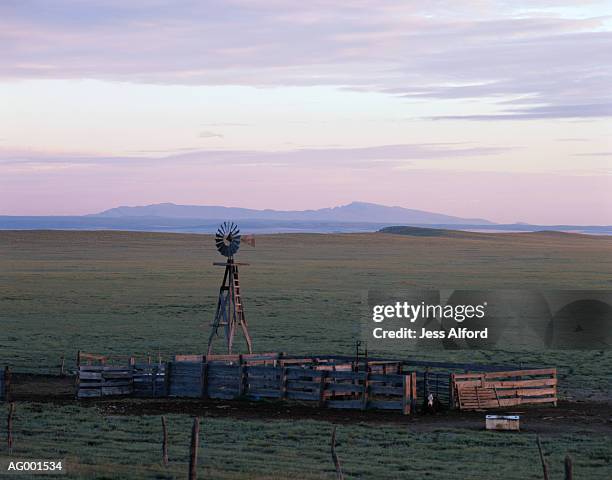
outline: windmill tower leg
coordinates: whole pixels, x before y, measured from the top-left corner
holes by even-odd
[[[245,319],[243,319],[241,323],[241,325],[245,338],[247,345],[248,351],[250,354],[253,353],[252,342],[252,340],[248,331],[248,326]]]
[[[249,353],[253,353],[252,342],[248,329],[248,325],[240,292],[240,284],[238,267],[234,265],[232,279],[232,288],[234,303],[235,325],[240,325],[244,335],[247,347]]]
[[[214,319],[208,341],[207,355],[212,355],[212,350],[214,337],[218,334],[218,329],[223,326],[225,337],[228,340],[230,333],[227,311],[228,313],[228,302],[230,298],[229,293],[229,287],[227,283],[229,274],[229,264],[225,271],[222,284],[219,291],[219,295]]]

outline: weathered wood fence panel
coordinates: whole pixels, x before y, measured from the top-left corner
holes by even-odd
[[[79,382],[77,397],[82,398],[122,395],[130,395],[134,393],[133,384],[133,371],[132,366],[128,365],[124,367],[118,366],[92,365],[80,365],[78,382]]]
[[[211,398],[222,399],[232,399],[237,398],[242,395],[244,382],[241,373],[241,366],[237,365],[227,365],[211,363],[207,367],[207,384],[206,395]]]
[[[257,366],[247,367],[246,378],[246,393],[249,398],[256,400],[268,398],[286,398],[288,378],[288,372],[286,368],[276,367]]]
[[[456,392],[458,407],[462,409],[494,408],[530,404],[550,403],[556,406],[558,400],[557,395],[557,374],[556,369],[530,369],[510,371],[478,373],[452,374],[451,378]]]
[[[242,364],[233,365],[210,363],[201,365],[195,362],[173,362],[168,366],[169,374],[170,396],[193,397],[201,396],[218,399],[234,399],[242,397],[254,399],[274,398],[313,402],[329,408],[378,409],[400,410],[409,413],[414,409],[416,402],[416,374],[402,375],[369,374],[365,372],[335,371],[295,367],[249,366]],[[205,371],[205,379],[201,373]]]
[[[133,390],[134,396],[143,397],[164,397],[168,396],[168,386],[166,380],[166,363],[156,363],[152,364],[144,363],[137,363],[132,366],[133,382]]]
[[[168,362],[167,371],[169,376],[167,381],[168,387],[168,396],[175,397],[188,397],[197,398],[201,396],[202,374],[202,363],[185,361]]]

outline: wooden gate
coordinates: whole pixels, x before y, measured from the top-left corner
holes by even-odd
[[[456,406],[464,410],[487,409],[529,404],[552,403],[555,407],[557,403],[557,376],[556,369],[532,369],[498,372],[451,374],[451,379],[455,395]]]

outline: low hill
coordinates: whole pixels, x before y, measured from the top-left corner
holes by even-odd
[[[524,237],[561,238],[566,238],[580,236],[580,237],[595,238],[595,236],[576,233],[571,233],[552,230],[544,230],[528,232],[496,232],[492,231],[486,232],[478,232],[459,230],[406,226],[392,226],[382,228],[377,232],[418,237],[442,237],[459,239],[491,239],[497,237],[507,237],[510,235],[518,235]]]
[[[389,227],[384,227],[377,232],[382,233],[386,233],[419,237],[437,237],[460,238],[486,238],[492,235],[500,235],[497,233],[484,233],[456,230],[406,226],[391,226]]]

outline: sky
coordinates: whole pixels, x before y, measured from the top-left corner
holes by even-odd
[[[541,224],[612,224],[612,1],[458,1],[316,0],[141,1],[105,0],[4,0],[0,10],[0,215],[81,215],[123,205],[142,205],[165,202],[281,209],[312,209],[363,201],[508,223],[520,221]]]

